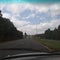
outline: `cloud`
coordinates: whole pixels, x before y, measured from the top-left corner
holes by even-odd
[[[60,26],[60,20],[53,20],[50,22],[46,22],[38,24],[37,25],[37,27],[36,26],[36,25],[32,24],[28,24],[22,27],[19,27],[19,30],[20,28],[23,32],[27,32],[29,34],[37,34],[35,33],[39,34],[40,33],[45,33],[43,32],[49,28],[52,30],[54,30],[55,26],[57,28],[59,24]],[[36,33],[36,28],[37,30],[37,31]]]
[[[7,13],[3,13],[3,17],[6,18],[7,18],[11,19],[11,15]]]
[[[53,20],[50,22],[46,22],[38,24],[37,23],[37,28],[36,26],[36,25],[28,25],[24,27],[21,29],[24,31],[27,31],[28,34],[35,34],[38,33],[36,34],[43,33],[44,33],[46,29],[47,30],[49,28],[52,30],[54,30],[56,26],[57,29],[58,25],[60,25],[60,20]],[[22,29],[24,28],[24,30]],[[37,29],[37,32],[36,30]]]
[[[2,11],[3,17],[9,18],[17,28],[19,30],[24,31],[22,32],[27,32],[29,34],[36,34],[36,23],[37,25],[37,33],[44,33],[45,30],[49,28],[52,30],[53,30],[56,26],[57,28],[60,23],[60,17],[59,19],[60,13],[60,4],[28,4],[30,3],[24,4],[26,3],[22,4],[23,3],[19,4],[0,4],[0,8]]]

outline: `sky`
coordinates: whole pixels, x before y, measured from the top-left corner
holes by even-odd
[[[52,31],[55,27],[57,28],[59,24],[60,26],[60,0],[49,0],[51,1],[47,0],[0,0],[0,9],[2,12],[4,18],[9,18],[10,20],[11,21],[12,21],[16,28],[21,31],[25,33],[26,32],[28,34],[37,34],[35,33],[39,34],[44,33],[46,29],[47,30],[49,27]]]

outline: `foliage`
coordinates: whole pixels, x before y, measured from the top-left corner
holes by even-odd
[[[53,30],[47,29],[44,34],[38,34],[34,36],[38,36],[45,39],[51,39],[56,40],[60,40],[60,24],[56,30],[56,28]]]
[[[10,40],[19,39],[23,38],[23,32],[17,30],[16,28],[10,20],[6,18],[0,17],[0,41]]]

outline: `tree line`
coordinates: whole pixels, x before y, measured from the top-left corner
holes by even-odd
[[[22,39],[23,37],[23,32],[22,31],[18,31],[16,27],[14,25],[10,20],[6,18],[0,17],[0,42],[3,41],[7,41],[11,40]]]
[[[38,36],[45,39],[51,39],[56,40],[60,40],[60,24],[57,29],[56,27],[54,30],[47,29],[44,34],[38,34],[34,36]]]

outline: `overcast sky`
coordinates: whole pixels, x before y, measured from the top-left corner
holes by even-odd
[[[60,0],[55,0],[55,3],[54,0],[51,0],[50,3],[46,0],[47,1],[43,0],[45,1],[41,0],[35,0],[31,1],[31,0],[30,1],[26,0],[17,0],[19,1],[15,0],[16,1],[12,0],[13,1],[10,0],[2,0],[0,3],[0,10],[2,10],[3,17],[9,18],[11,20],[18,30],[25,32],[27,32],[27,34],[36,34],[36,24],[37,26],[37,33],[44,33],[45,30],[49,28],[52,30],[56,27],[57,28],[59,24],[60,26],[60,3],[57,2]],[[11,1],[10,2],[10,3],[6,3],[6,1],[9,1],[7,2]],[[14,2],[16,3],[11,3],[13,2]],[[4,1],[5,3],[3,3]],[[39,2],[41,3],[38,3]]]

